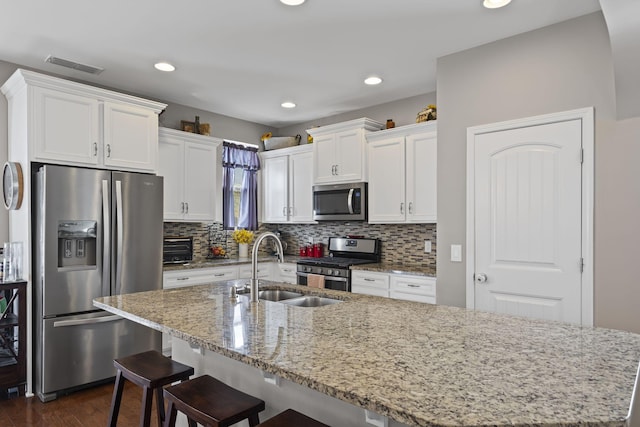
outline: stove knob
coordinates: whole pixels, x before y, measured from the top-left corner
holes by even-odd
[[[330,269],[328,269],[326,274],[328,275],[332,275],[333,271]]]
[[[317,273],[318,274],[323,274],[323,270],[322,268],[318,268]]]
[[[312,268],[310,267],[305,267],[305,272],[311,272]]]

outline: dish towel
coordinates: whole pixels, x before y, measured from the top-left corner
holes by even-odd
[[[308,274],[307,279],[307,285],[310,287],[320,288],[324,288],[325,286],[325,279],[324,275],[310,274]]]

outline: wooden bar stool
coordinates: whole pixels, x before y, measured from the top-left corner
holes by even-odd
[[[237,390],[208,375],[204,375],[164,389],[164,397],[168,403],[167,416],[164,427],[174,427],[178,410],[187,416],[190,427],[195,427],[197,422],[206,427],[224,427],[232,425],[242,420],[247,419],[251,427],[257,426],[259,422],[258,413],[265,409],[264,401]]]
[[[258,427],[329,427],[329,426],[313,419],[292,409],[288,409],[260,424]]]
[[[176,362],[156,351],[148,351],[113,360],[117,371],[108,424],[109,427],[116,427],[124,385],[125,379],[143,388],[142,408],[140,420],[140,427],[149,427],[152,407],[153,391],[156,390],[158,422],[161,426],[165,419],[164,404],[162,393],[162,387],[177,381],[185,381],[194,373],[194,369],[189,366]]]

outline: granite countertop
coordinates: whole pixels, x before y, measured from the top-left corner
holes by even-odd
[[[96,306],[336,398],[413,426],[476,426],[499,425],[537,426],[625,426],[640,357],[640,335],[620,331],[533,320],[445,306],[426,304],[262,281],[262,286],[299,290],[344,299],[342,303],[315,308],[296,307],[276,302],[263,301],[252,305],[244,294],[235,301],[229,297],[229,288],[239,281],[221,283],[100,298],[94,301]]]
[[[227,258],[207,259],[199,261],[194,261],[186,263],[168,264],[163,264],[163,271],[170,271],[192,269],[212,268],[232,265],[251,264],[251,257],[247,258]],[[274,255],[262,255],[258,257],[258,262],[277,262],[278,258]],[[296,263],[300,257],[296,255],[285,255],[284,262],[291,263]]]
[[[380,272],[386,273],[405,274],[416,275],[436,278],[436,266],[425,266],[413,264],[402,264],[398,263],[380,262],[382,263],[361,264],[350,266],[351,270],[360,270]]]

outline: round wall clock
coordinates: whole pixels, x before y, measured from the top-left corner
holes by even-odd
[[[15,162],[6,162],[3,169],[3,192],[4,204],[6,208],[11,210],[20,208],[22,203],[23,195],[23,187],[24,185],[22,169],[19,163]]]

